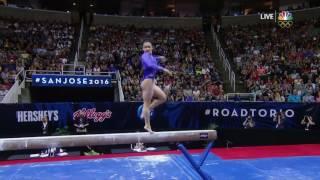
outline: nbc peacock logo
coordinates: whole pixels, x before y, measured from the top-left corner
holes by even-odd
[[[281,11],[278,15],[278,25],[282,28],[290,28],[293,24],[293,17],[292,13],[291,13],[288,11]]]

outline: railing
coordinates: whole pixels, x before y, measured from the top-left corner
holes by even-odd
[[[256,94],[254,93],[228,93],[224,95],[224,99],[227,101],[243,101],[241,102],[246,101],[256,101]]]
[[[85,66],[83,65],[76,65],[76,63],[72,64],[64,64],[62,67],[62,71],[61,73],[65,75],[65,74],[69,74],[69,75],[73,74],[80,75],[84,75],[85,73]],[[71,69],[74,69],[72,70],[64,70],[69,68],[66,67],[71,67]],[[80,68],[82,70],[80,70],[76,68]]]
[[[21,70],[17,73],[15,77],[15,81],[20,80],[22,81],[24,78],[24,69]]]
[[[72,64],[63,64],[62,67],[62,72],[64,72],[66,68],[67,70],[69,66],[70,67],[72,67],[70,68],[74,70],[72,71],[75,71],[75,67],[76,68],[74,63]]]
[[[84,21],[82,17],[80,29],[80,34],[79,36],[77,49],[75,55],[74,64],[77,65],[78,65],[79,58],[81,45],[82,43],[83,30],[84,26]]]
[[[124,97],[121,85],[121,79],[119,71],[115,72],[86,72],[84,68],[83,71],[57,71],[39,70],[28,70],[24,72],[24,76],[25,82],[29,82],[28,83],[32,82],[32,74],[52,74],[69,75],[76,75],[85,76],[89,75],[100,76],[107,76],[111,77],[112,84],[113,83],[117,83],[119,90],[120,101],[124,101]]]
[[[233,92],[237,91],[236,90],[235,82],[236,80],[235,74],[230,65],[229,61],[226,56],[222,48],[219,40],[216,34],[213,29],[215,28],[212,28],[212,32],[213,38],[216,43],[216,46],[218,50],[219,56],[219,60],[222,60],[223,65],[224,69],[227,73],[228,75],[228,79],[232,88]]]
[[[123,102],[124,100],[124,93],[123,93],[121,77],[119,70],[118,69],[116,76],[117,74],[118,83],[119,97],[120,102]]]
[[[32,78],[31,75],[34,74],[58,74],[63,75],[61,71],[36,70],[21,70],[15,77],[15,82],[8,92],[3,98],[1,102],[2,103],[18,103],[18,95],[21,94],[21,89],[25,87],[25,82],[32,82]],[[118,87],[119,93],[119,98],[120,102],[124,101],[124,95],[121,82],[121,77],[119,71],[115,71],[117,72],[97,72],[81,74],[82,75],[86,75],[105,76],[109,76],[112,78],[114,82],[116,81]],[[254,93],[229,93],[224,96],[226,101],[256,101],[256,94]],[[77,72],[76,70],[72,75]]]
[[[89,75],[100,76],[110,76],[112,81],[114,82],[118,80],[117,73],[118,72],[86,72],[85,75]]]
[[[28,82],[32,82],[32,74],[62,74],[62,72],[61,71],[57,71],[41,70],[26,70],[24,73],[25,81]]]
[[[109,75],[115,77],[116,80],[117,75],[116,77],[117,72],[86,72],[87,75],[93,75],[97,76],[102,75],[100,76],[105,75]]]

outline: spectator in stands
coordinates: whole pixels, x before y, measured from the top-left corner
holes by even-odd
[[[192,89],[191,89],[190,85],[187,85],[185,89],[183,90],[184,100],[187,101],[192,101],[193,99]]]
[[[200,91],[198,86],[195,86],[193,89],[192,93],[193,95],[193,100],[195,101],[199,101],[200,93]]]
[[[301,123],[301,125],[305,126],[305,130],[308,131],[309,131],[310,126],[313,126],[317,124],[313,121],[313,120],[312,116],[305,115],[302,120]]]
[[[320,43],[320,34],[316,26],[320,19],[315,19],[303,22],[297,22],[289,29],[283,29],[272,23],[247,25],[245,26],[232,25],[223,29],[220,33],[222,43],[227,56],[234,61],[242,77],[241,78],[249,91],[257,94],[257,99],[264,101],[276,101],[281,102],[285,99],[290,102],[314,102],[316,93],[319,89],[319,52],[318,44]]]
[[[9,88],[14,81],[14,76],[23,69],[28,70],[38,70],[61,71],[61,65],[67,63],[68,56],[70,55],[70,50],[73,40],[74,29],[71,25],[43,22],[23,21],[12,19],[0,19],[0,61],[2,70],[1,71],[1,78],[3,82],[2,87]],[[34,72],[30,72],[26,75],[30,76]]]
[[[280,94],[280,92],[275,92],[274,96],[273,100],[274,98],[274,101],[279,102],[285,102],[285,97]]]
[[[294,90],[292,94],[289,94],[288,98],[288,102],[301,102],[301,95],[298,95],[298,94],[297,90]]]
[[[273,120],[276,124],[275,128],[278,128],[276,129],[280,128],[284,128],[284,124],[285,118],[284,112],[280,111],[276,114],[276,115]]]
[[[245,120],[243,123],[244,130],[245,129],[251,128],[255,127],[255,122],[251,116],[249,115]]]
[[[0,0],[0,5],[8,6],[7,5],[7,0]]]
[[[99,75],[99,74],[101,70],[99,66],[97,65],[99,64],[95,64],[93,68],[93,74],[95,75]]]
[[[320,103],[320,91],[318,91],[315,97],[315,102]]]

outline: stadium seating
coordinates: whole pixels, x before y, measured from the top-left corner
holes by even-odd
[[[24,21],[13,19],[0,19],[0,55],[1,71],[0,84],[1,94],[3,95],[8,91],[12,84],[16,73],[23,69],[28,70],[48,70],[52,71],[61,69],[60,65],[67,62],[68,57],[73,40],[74,29],[71,25],[55,23],[39,22]],[[29,75],[33,72],[29,72]]]
[[[222,82],[213,62],[207,46],[205,42],[204,35],[201,29],[168,29],[140,28],[132,26],[128,26],[124,27],[107,25],[108,26],[92,26],[90,29],[90,37],[88,43],[88,49],[86,53],[86,71],[93,74],[101,72],[120,70],[125,100],[130,101],[142,100],[140,88],[141,69],[139,56],[141,55],[142,45],[143,41],[147,40],[153,42],[154,54],[164,56],[167,58],[166,62],[162,62],[162,65],[177,73],[177,75],[170,77],[166,75],[160,75],[157,79],[157,85],[164,89],[168,96],[168,100],[175,101],[211,100],[222,99],[223,93]]]
[[[242,26],[236,26],[236,25],[225,27],[220,31],[220,35],[221,41],[224,45],[224,50],[229,58],[236,64],[238,72],[249,91],[257,93],[259,101],[272,101],[307,102],[320,102],[319,93],[319,87],[320,83],[319,70],[320,51],[319,47],[320,37],[320,33],[319,19],[312,19],[312,20],[301,22],[295,22],[291,28],[287,29],[283,29],[279,27],[274,23],[264,24],[258,24]]]

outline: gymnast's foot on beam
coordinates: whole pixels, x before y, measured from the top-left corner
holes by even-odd
[[[144,129],[147,131],[151,134],[155,133],[154,132],[149,125],[149,128],[148,126],[144,126]]]

